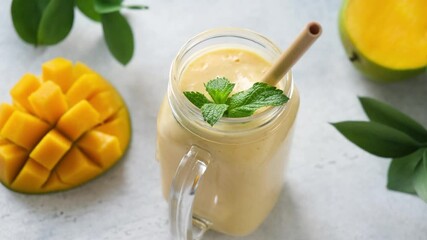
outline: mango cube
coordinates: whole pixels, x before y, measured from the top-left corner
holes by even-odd
[[[85,100],[84,100],[73,106],[70,110],[63,115],[57,124],[57,128],[62,132],[67,135],[70,139],[75,140],[81,136],[82,134],[96,125],[100,122],[100,116],[98,112]]]
[[[120,109],[123,105],[122,101],[119,96],[115,93],[111,91],[105,91],[107,92],[102,92],[96,95],[88,101],[100,114],[100,120],[103,121],[110,117]]]
[[[9,118],[15,110],[14,107],[6,103],[2,103],[1,105],[0,103],[0,130],[1,130],[8,120]]]
[[[61,135],[58,131],[53,129],[43,137],[43,138],[33,150],[30,154],[30,157],[36,161],[44,167],[50,170],[52,170],[64,155],[71,147],[71,143],[68,139]]]
[[[120,149],[124,152],[129,143],[130,135],[130,123],[128,120],[128,113],[126,109],[127,108],[122,108],[112,119],[106,122],[98,127],[95,128],[96,131],[98,131],[114,136],[116,136],[118,140],[120,145]]]
[[[32,107],[28,100],[28,97],[35,91],[40,87],[41,83],[40,81],[35,75],[27,73],[23,76],[15,86],[11,89],[10,94],[15,104],[23,108],[27,111],[31,113],[33,113],[34,112]]]
[[[29,97],[29,101],[36,114],[41,118],[54,125],[56,122],[63,113],[67,111],[68,107],[66,99],[61,90],[55,83],[49,81],[43,83],[40,88],[33,93]]]
[[[82,75],[87,74],[96,74],[98,75],[95,71],[90,68],[85,64],[81,62],[77,61],[73,67],[73,76],[74,80],[75,80],[79,79]]]
[[[62,181],[69,184],[78,185],[91,179],[98,175],[102,170],[102,169],[93,162],[78,149],[79,148],[73,147],[70,151],[64,158],[58,166],[57,171],[59,176]]]
[[[16,176],[24,164],[27,158],[27,152],[25,149],[21,148],[16,145],[12,144],[6,144],[0,146],[0,179],[7,184],[11,184],[13,180]]]
[[[66,95],[69,104],[72,106],[82,100],[87,100],[92,97],[96,94],[109,88],[109,87],[105,82],[99,75],[95,74],[85,74],[78,78],[73,85],[68,91]]]
[[[49,125],[43,121],[27,113],[16,111],[14,111],[2,129],[0,133],[1,136],[30,151],[46,133],[49,129]]]
[[[52,192],[53,191],[57,191],[69,188],[71,187],[71,185],[64,183],[58,176],[57,172],[52,172],[50,176],[46,182],[42,187],[42,191]]]
[[[77,143],[77,144],[83,151],[86,154],[104,168],[105,167],[109,167],[116,161],[113,161],[123,154],[120,148],[120,144],[116,136],[109,135],[98,131],[92,130],[84,135]]]
[[[12,183],[11,187],[16,190],[26,192],[37,192],[47,180],[50,174],[49,170],[44,168],[35,161],[31,159],[28,159],[16,178]]]
[[[42,77],[44,81],[52,81],[56,83],[61,89],[63,93],[66,93],[69,87],[73,84],[74,80],[73,73],[73,67],[72,62],[66,59],[62,58],[56,58],[42,64]]]

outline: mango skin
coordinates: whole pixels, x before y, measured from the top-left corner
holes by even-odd
[[[13,87],[11,92],[13,105],[5,104],[0,104],[0,158],[0,182],[12,191],[30,194],[38,194],[62,191],[74,188],[100,176],[117,164],[126,152],[129,146],[131,138],[131,127],[129,111],[123,99],[111,84],[100,75],[82,63],[78,62],[73,65],[69,60],[62,58],[56,58],[44,64],[49,67],[49,71],[60,74],[53,74],[55,82],[44,75],[39,79],[40,85],[35,84],[33,80],[28,81],[28,74],[24,75],[24,81],[18,82],[19,89]],[[52,104],[50,100],[51,93],[55,93],[56,99],[66,99],[66,103],[57,101],[61,108],[66,110],[58,119],[43,119],[47,112],[37,113],[30,104],[22,104],[45,83],[57,83],[61,90],[58,96],[57,88],[45,94],[33,95],[34,100],[41,102],[45,99]],[[14,113],[21,117],[23,123],[29,122],[33,127],[36,120],[43,124],[43,129],[35,132],[47,132],[34,144],[27,144],[24,136],[14,136],[14,128],[21,126],[7,122]],[[67,99],[67,92],[80,78],[93,79],[92,90],[93,94],[85,96],[73,95],[73,99]],[[96,147],[84,149],[80,145],[90,146],[105,142],[114,143]],[[92,111],[75,111],[76,107],[81,105]],[[91,140],[90,136],[94,132],[99,132],[98,138]],[[75,129],[76,126],[81,128],[69,136],[69,129]],[[24,143],[25,148],[15,143],[14,138]],[[61,127],[57,125],[65,114],[69,116],[62,120]],[[71,115],[80,114],[86,115],[80,118]],[[91,152],[105,153],[99,156]],[[76,121],[83,121],[81,124],[76,125]],[[57,154],[52,157],[49,152]],[[66,119],[76,119],[74,122]],[[27,126],[27,132],[32,130]],[[8,134],[1,135],[2,131]],[[92,98],[95,103],[91,105]],[[98,164],[105,162],[109,164]],[[59,68],[55,68],[57,63]]]
[[[405,80],[415,77],[422,74],[425,74],[427,79],[427,66],[419,68],[402,70],[400,69],[392,69],[381,65],[372,61],[356,48],[354,44],[349,37],[349,33],[344,21],[345,13],[348,4],[350,0],[344,0],[339,14],[339,30],[341,41],[347,54],[348,58],[353,65],[367,78],[376,82],[383,83],[388,83]]]

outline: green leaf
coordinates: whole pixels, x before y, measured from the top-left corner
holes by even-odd
[[[385,125],[374,122],[350,121],[331,124],[349,140],[369,153],[382,157],[391,157],[393,158],[402,157],[411,153],[418,149],[420,144],[404,133]]]
[[[131,59],[133,55],[134,47],[134,43],[133,34],[130,26],[126,19],[118,12],[111,12],[113,13],[102,14],[101,17],[103,27],[104,35],[107,45],[110,51],[117,60],[125,66]]]
[[[41,18],[40,23],[37,34],[38,42],[40,44],[50,45],[55,44],[63,40],[69,33],[72,27],[74,18],[74,0],[50,0],[49,4],[46,7]]]
[[[99,13],[95,11],[94,2],[94,0],[76,0],[76,4],[79,9],[84,15],[93,20],[99,22],[101,21],[101,17]]]
[[[226,103],[227,99],[229,95],[232,91],[235,85],[236,84],[229,83],[231,82],[227,79],[223,77],[218,77],[215,79],[211,80],[206,84],[205,85],[206,90],[212,98],[215,103],[220,104]]]
[[[392,160],[391,164],[388,170],[388,179],[387,188],[392,190],[409,193],[415,193],[415,190],[413,186],[413,176],[416,168],[418,164],[423,157],[424,149],[419,149],[411,154],[400,158],[396,158]]]
[[[422,142],[427,141],[427,130],[421,125],[413,119],[407,115],[394,108],[389,105],[374,99],[365,97],[360,97],[359,99],[368,117],[372,121],[378,122],[396,129],[401,131],[407,134],[417,140]]]
[[[184,94],[189,101],[199,108],[203,108],[202,107],[204,104],[213,103],[207,99],[202,93],[192,91],[190,92],[186,91],[188,92],[184,92]]]
[[[262,107],[271,106],[279,106],[287,102],[290,99],[285,95],[284,95],[282,90],[276,88],[265,83],[258,82],[253,85],[250,89],[234,94],[226,103],[230,105],[226,116],[235,118],[238,117],[246,117],[251,115],[258,109]]]
[[[111,13],[119,11],[122,7],[122,4],[123,0],[94,0],[94,8],[96,12],[100,14]]]
[[[423,159],[415,171],[415,173],[413,181],[414,188],[418,196],[426,202],[427,202],[427,150],[425,150],[423,155]]]
[[[26,41],[25,42],[38,45],[37,34],[42,14],[49,2],[49,0],[30,0],[32,1],[24,0],[13,0],[11,7],[11,12],[13,24],[16,31],[22,40]]]
[[[221,118],[228,107],[229,106],[225,104],[221,104],[209,103],[208,104],[204,104],[201,109],[204,120],[210,124],[212,126]]]

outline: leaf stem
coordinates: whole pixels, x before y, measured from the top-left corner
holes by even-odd
[[[143,5],[122,5],[122,8],[125,8],[135,10],[145,10],[149,9],[149,6]]]

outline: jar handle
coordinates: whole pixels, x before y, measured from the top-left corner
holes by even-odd
[[[211,156],[209,152],[193,144],[189,150],[182,158],[176,172],[172,182],[169,198],[169,210],[171,225],[171,232],[174,240],[196,240],[200,239],[209,227],[210,223],[206,220],[193,217],[193,207],[195,195],[200,181],[202,178],[211,160]]]

